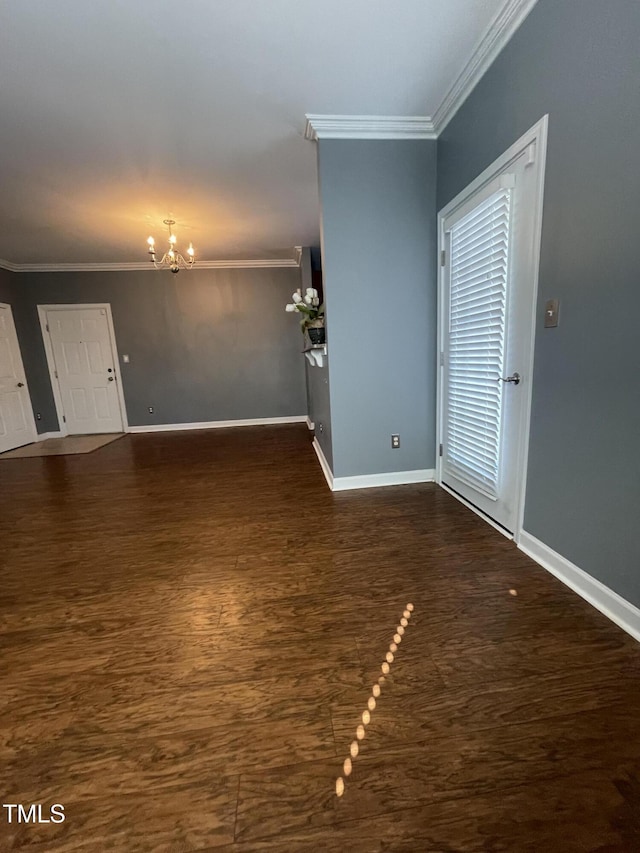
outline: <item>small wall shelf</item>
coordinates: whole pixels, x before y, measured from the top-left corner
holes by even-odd
[[[324,365],[327,354],[327,344],[318,344],[307,347],[302,351],[305,355],[311,366],[323,367]]]

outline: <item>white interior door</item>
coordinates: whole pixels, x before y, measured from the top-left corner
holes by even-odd
[[[36,429],[18,341],[10,305],[0,304],[0,452],[4,452],[32,442],[36,440]]]
[[[66,431],[70,434],[87,434],[123,432],[123,422],[116,376],[117,357],[112,346],[106,308],[75,308],[47,309],[46,318],[62,405],[66,422]]]
[[[511,533],[517,526],[528,424],[532,328],[536,282],[534,252],[539,171],[536,167],[536,144],[531,142],[483,184],[462,195],[443,219],[444,255],[442,306],[441,481]]]

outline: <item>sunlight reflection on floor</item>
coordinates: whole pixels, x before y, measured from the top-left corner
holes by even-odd
[[[350,756],[345,759],[343,766],[343,773],[345,778],[351,775],[353,768],[352,760],[359,755],[359,746],[358,742],[364,739],[366,731],[365,727],[371,723],[371,714],[375,709],[377,704],[376,700],[381,696],[381,687],[385,682],[385,676],[389,674],[391,664],[395,661],[395,656],[415,607],[412,603],[408,603],[397,627],[388,651],[385,656],[385,660],[380,667],[383,675],[378,678],[378,683],[373,685],[372,693],[367,702],[367,708],[361,715],[362,722],[356,727],[356,739],[350,744]],[[336,780],[336,795],[341,798],[345,791],[345,780],[341,775]]]

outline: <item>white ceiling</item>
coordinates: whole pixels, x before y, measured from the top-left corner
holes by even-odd
[[[128,262],[145,260],[146,238],[152,232],[161,246],[163,218],[175,218],[177,237],[192,240],[201,259],[270,258],[292,254],[293,245],[318,245],[319,229],[314,145],[303,138],[306,113],[350,115],[432,116],[506,0],[147,0],[2,0],[0,7],[0,256],[14,263]]]

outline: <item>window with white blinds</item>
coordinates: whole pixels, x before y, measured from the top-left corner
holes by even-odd
[[[445,467],[453,474],[493,499],[497,499],[500,462],[501,418],[503,383],[498,380],[503,374],[510,221],[510,190],[502,188],[453,225],[450,231],[449,334],[447,357],[447,412],[445,417],[444,456]]]

